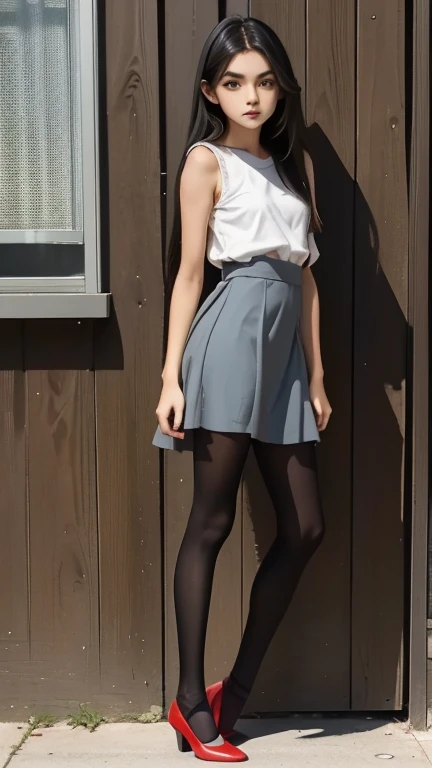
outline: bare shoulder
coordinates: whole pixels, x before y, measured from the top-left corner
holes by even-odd
[[[191,150],[187,156],[181,176],[180,188],[181,196],[195,203],[213,203],[218,181],[219,168],[217,159],[211,149],[199,144]]]
[[[204,145],[199,145],[191,149],[186,159],[184,169],[188,168],[199,172],[200,173],[212,173],[218,169],[218,161],[213,151]]]

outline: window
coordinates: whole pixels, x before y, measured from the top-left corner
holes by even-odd
[[[101,292],[99,228],[96,33],[96,0],[0,0],[0,317],[103,316],[108,314],[108,295]]]

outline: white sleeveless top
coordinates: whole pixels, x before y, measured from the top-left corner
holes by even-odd
[[[245,150],[219,145],[206,141],[198,141],[188,149],[187,154],[196,146],[203,145],[213,151],[219,163],[222,184],[221,195],[209,218],[209,236],[207,242],[207,258],[215,266],[221,268],[224,261],[247,262],[254,256],[276,251],[280,259],[302,265],[309,259],[308,266],[314,263],[319,256],[313,233],[308,231],[311,213],[310,207],[290,185],[288,189],[278,175],[273,158],[261,159]]]

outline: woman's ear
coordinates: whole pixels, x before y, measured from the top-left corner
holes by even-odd
[[[207,81],[203,79],[202,81],[201,79],[201,89],[206,98],[214,104],[218,104],[219,102],[214,92]]]

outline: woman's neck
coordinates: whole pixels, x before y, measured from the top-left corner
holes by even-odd
[[[218,138],[217,143],[248,152],[258,157],[262,157],[263,149],[260,143],[260,130],[256,131],[247,131],[246,136],[244,131],[240,133],[233,131],[229,131]]]
[[[255,142],[240,140],[236,141],[235,137],[231,137],[228,135],[219,137],[218,138],[216,143],[230,148],[242,150],[256,156],[261,159],[266,159],[271,156],[268,153],[263,156],[264,149],[259,142],[253,141]]]

